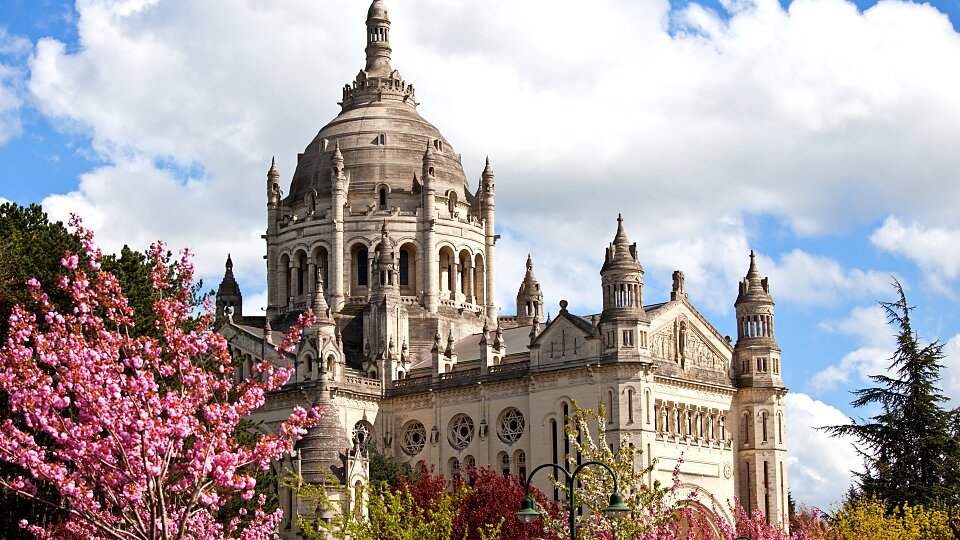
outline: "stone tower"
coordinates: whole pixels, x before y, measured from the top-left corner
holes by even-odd
[[[750,511],[758,509],[765,515],[769,523],[782,523],[787,528],[786,455],[784,409],[784,397],[787,391],[783,384],[780,368],[780,349],[774,337],[774,302],[770,292],[768,278],[762,278],[757,268],[754,254],[751,250],[749,270],[739,285],[739,294],[735,303],[737,322],[737,338],[733,360],[738,388],[735,412],[738,424],[737,450],[740,485],[735,487],[744,508]]]
[[[643,269],[638,259],[636,243],[631,244],[624,230],[622,215],[618,215],[618,228],[614,239],[607,248],[603,265],[600,272],[602,287],[603,309],[600,316],[600,330],[603,340],[604,358],[609,360],[634,359],[639,357],[638,341],[641,323],[646,322],[642,301]]]
[[[539,283],[533,273],[533,264],[531,256],[528,254],[526,265],[526,273],[517,295],[517,305],[516,318],[518,326],[524,326],[543,322],[544,301],[543,294]]]
[[[216,296],[216,311],[218,315],[226,316],[229,315],[238,319],[242,317],[242,295],[238,284],[233,273],[233,263],[229,253],[225,265],[225,274],[218,288]]]

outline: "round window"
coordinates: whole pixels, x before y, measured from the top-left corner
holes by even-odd
[[[426,433],[424,425],[420,421],[412,420],[403,426],[401,438],[401,445],[404,452],[411,456],[415,456],[423,450],[426,442]]]
[[[518,441],[523,433],[525,425],[524,418],[521,412],[517,409],[512,407],[504,410],[500,415],[498,422],[497,430],[499,438],[504,442],[508,444],[512,444]]]
[[[450,420],[448,439],[452,447],[459,450],[466,448],[471,443],[474,432],[474,424],[471,418],[465,414],[458,414]]]

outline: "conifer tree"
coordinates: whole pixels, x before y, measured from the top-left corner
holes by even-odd
[[[958,410],[946,410],[943,405],[947,400],[938,387],[944,343],[937,341],[923,345],[912,327],[910,316],[914,308],[908,304],[901,283],[893,281],[899,298],[893,302],[881,302],[889,323],[897,329],[897,348],[892,357],[888,373],[871,376],[875,386],[856,390],[853,406],[878,411],[868,420],[823,428],[834,436],[852,436],[859,441],[858,451],[865,461],[865,471],[856,474],[861,495],[882,499],[892,509],[903,504],[927,506],[941,504],[956,506],[960,500],[960,449],[957,432]]]

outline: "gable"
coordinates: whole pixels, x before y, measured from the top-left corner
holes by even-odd
[[[651,321],[649,350],[652,357],[662,362],[676,364],[679,369],[686,371],[700,370],[717,373],[727,374],[732,356],[732,346],[722,338],[716,330],[685,302],[675,302],[657,312]]]
[[[596,340],[592,333],[586,330],[587,324],[579,324],[568,315],[560,315],[545,328],[537,338],[535,343],[538,347],[540,363],[562,363],[589,358],[596,356],[595,345]]]

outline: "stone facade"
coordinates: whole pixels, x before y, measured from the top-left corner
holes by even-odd
[[[574,401],[585,407],[605,406],[611,443],[627,438],[643,450],[644,466],[657,460],[649,481],[667,481],[682,454],[681,481],[713,500],[722,512],[733,497],[781,522],[787,496],[784,389],[780,371],[780,351],[774,337],[774,306],[768,281],[760,276],[753,257],[736,299],[737,341],[720,335],[687,299],[682,271],[674,272],[669,301],[644,305],[643,272],[637,245],[629,242],[621,216],[600,271],[601,314],[573,315],[564,301],[556,318],[544,321],[543,294],[528,257],[514,316],[498,316],[495,303],[495,181],[489,159],[472,191],[453,146],[417,112],[414,90],[390,65],[390,20],[382,0],[374,0],[367,13],[366,65],[343,91],[342,110],[300,154],[286,195],[275,162],[269,169],[266,183],[268,304],[265,316],[245,316],[229,256],[216,307],[229,318],[222,330],[243,362],[236,376],[249,376],[251,363],[268,356],[282,333],[309,307],[320,319],[285,361],[296,368],[294,377],[257,416],[273,430],[294,405],[320,404],[328,416],[301,441],[294,456],[277,469],[291,468],[313,483],[335,480],[360,492],[367,478],[366,445],[373,443],[395,457],[455,475],[465,465],[487,466],[521,477],[539,463],[564,463],[571,449],[562,427]],[[288,491],[280,494],[288,518],[281,535],[297,538],[293,517],[304,508]],[[546,494],[554,491],[543,475],[534,481]]]

